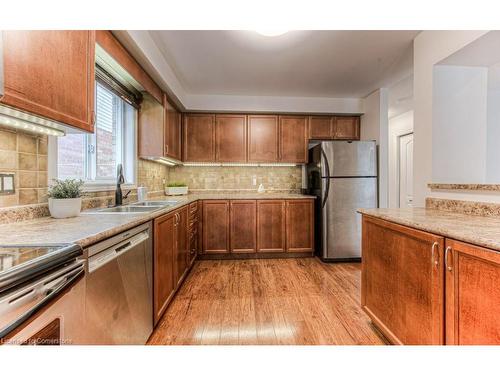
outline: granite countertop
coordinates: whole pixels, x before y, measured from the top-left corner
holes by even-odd
[[[163,196],[158,198],[149,199],[154,201],[165,200],[177,201],[177,204],[151,212],[126,214],[97,213],[93,210],[84,211],[77,217],[65,219],[55,219],[47,217],[0,225],[0,245],[23,244],[27,245],[34,244],[75,243],[83,247],[88,246],[177,209],[187,204],[203,199],[312,199],[316,197],[307,195],[284,193],[198,193],[180,197]]]
[[[471,215],[433,209],[419,208],[400,208],[388,209],[380,208],[378,209],[359,209],[358,212],[362,214],[386,220],[392,222],[457,240],[489,248],[500,252],[500,217]]]

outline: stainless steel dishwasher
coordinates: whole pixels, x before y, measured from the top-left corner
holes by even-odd
[[[88,268],[86,278],[85,316],[87,337],[85,343],[106,345],[115,344],[144,344],[152,333],[153,325],[152,251],[151,224],[146,223],[106,240],[86,249],[85,253],[88,258]]]

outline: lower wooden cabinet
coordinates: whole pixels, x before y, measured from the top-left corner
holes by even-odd
[[[165,311],[175,290],[174,279],[174,258],[176,242],[175,237],[177,217],[174,213],[159,217],[154,220],[154,265],[153,269],[154,281],[154,324],[156,324]]]
[[[285,223],[285,200],[259,200],[257,203],[257,252],[285,252],[285,232],[286,228]]]
[[[453,345],[500,345],[500,253],[457,241],[446,239],[446,262],[445,266],[446,280],[446,344]]]
[[[230,248],[232,253],[256,253],[256,242],[257,222],[256,218],[257,212],[257,205],[255,200],[231,200],[230,205]]]
[[[203,203],[203,253],[208,254],[230,253],[229,242],[229,200],[205,200]]]
[[[362,234],[362,289],[361,300],[362,306],[374,323],[391,342],[399,344],[500,345],[500,287],[498,283],[500,279],[500,253],[484,248],[464,243],[364,215]]]
[[[174,282],[175,286],[179,286],[181,284],[184,275],[188,268],[188,232],[187,234],[188,226],[188,205],[174,212],[176,216],[175,234],[174,236],[175,240],[174,255]]]
[[[312,252],[314,248],[314,201],[310,199],[301,200],[298,199],[294,200],[286,200],[286,252]]]

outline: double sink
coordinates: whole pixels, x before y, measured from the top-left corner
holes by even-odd
[[[87,212],[96,214],[94,213],[104,214],[108,213],[117,214],[126,214],[143,213],[150,212],[172,206],[176,205],[180,202],[169,200],[163,201],[147,201],[135,203],[127,205],[104,208]]]

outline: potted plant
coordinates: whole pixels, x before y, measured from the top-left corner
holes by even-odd
[[[169,182],[165,188],[165,194],[168,195],[186,195],[188,192],[188,187],[185,183],[179,182],[171,182],[170,184]]]
[[[48,202],[50,214],[54,218],[66,218],[78,216],[81,210],[82,198],[83,194],[82,192],[83,180],[68,179],[66,180],[54,180],[54,183],[48,188]]]

